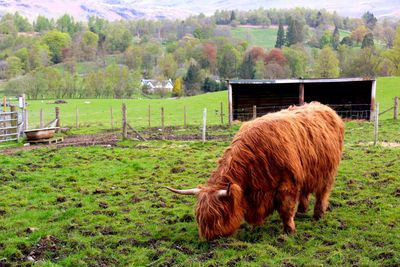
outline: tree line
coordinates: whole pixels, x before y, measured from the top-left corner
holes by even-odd
[[[173,95],[190,95],[227,89],[224,80],[238,78],[248,79],[259,78],[271,79],[307,77],[339,77],[400,75],[400,28],[397,21],[386,19],[380,21],[369,11],[360,18],[341,17],[336,12],[332,13],[323,10],[301,9],[297,8],[290,10],[267,10],[261,9],[246,11],[216,11],[213,16],[198,15],[182,20],[155,21],[151,20],[110,21],[97,17],[90,17],[87,22],[75,21],[73,17],[66,14],[56,20],[38,16],[32,23],[18,13],[4,15],[0,20],[0,78],[6,80],[4,89],[7,94],[25,93],[32,99],[76,97],[129,98],[147,91],[140,86],[140,78],[160,80],[174,79]],[[242,23],[268,27],[272,24],[278,27],[275,48],[267,49],[253,46],[246,40],[235,38],[230,34],[230,27],[239,27]],[[164,97],[166,92],[157,92]]]

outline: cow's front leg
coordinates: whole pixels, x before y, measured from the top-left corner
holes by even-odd
[[[299,192],[298,191],[293,184],[289,182],[284,182],[279,188],[275,200],[277,205],[277,209],[283,223],[284,231],[290,234],[296,232],[294,219],[296,210],[296,206]]]

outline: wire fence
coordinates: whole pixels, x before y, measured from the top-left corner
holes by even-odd
[[[158,105],[138,106],[127,105],[127,123],[150,139],[202,140],[202,134],[204,108],[198,106],[184,105],[179,107]],[[112,132],[121,133],[122,123],[122,114],[121,107],[111,106],[94,109],[87,106],[77,106],[73,108],[61,105],[52,105],[45,110],[28,108],[28,122],[29,128],[37,128],[56,118],[55,106],[60,107],[60,118],[61,127],[70,129],[71,133],[83,133]],[[271,112],[275,112],[288,107],[283,105],[270,105],[247,107],[240,107],[232,111],[233,119],[233,127],[230,127],[228,109],[226,103],[217,103],[209,103],[206,112],[206,131],[205,138],[209,140],[230,140],[240,127],[240,121],[247,121]],[[343,118],[347,121],[346,138],[353,143],[366,143],[374,141],[374,125],[370,120],[374,114],[369,105],[340,104],[331,106]],[[397,122],[392,120],[386,121],[379,121],[379,127],[385,127],[379,134],[382,141],[389,140],[400,142],[399,138],[400,128],[397,132],[397,135],[389,134],[397,131],[386,131],[385,128],[395,127]]]

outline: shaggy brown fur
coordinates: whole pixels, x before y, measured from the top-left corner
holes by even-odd
[[[199,235],[209,240],[217,237],[231,235],[238,229],[243,219],[253,225],[260,225],[275,209],[279,212],[285,231],[290,233],[295,231],[294,215],[298,204],[298,212],[307,212],[309,193],[315,193],[316,201],[314,209],[314,218],[319,219],[324,213],[328,205],[328,199],[342,154],[344,134],[344,125],[341,119],[331,108],[316,102],[297,107],[291,107],[276,113],[269,114],[244,124],[235,137],[230,147],[226,149],[223,155],[219,160],[219,165],[197,195],[196,219],[199,226]],[[219,196],[215,193],[221,189],[225,189],[230,186],[228,196]]]

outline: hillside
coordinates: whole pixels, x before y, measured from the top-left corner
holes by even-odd
[[[47,15],[45,16],[56,18],[66,13],[72,14],[78,20],[86,20],[88,16],[94,15],[111,20],[148,18],[149,19],[163,19],[168,18],[172,19],[188,17],[190,15],[202,13],[207,14],[212,14],[216,10],[243,10],[256,9],[261,7],[266,8],[294,8],[293,2],[288,0],[270,0],[259,2],[247,0],[238,2],[230,0],[224,0],[192,1],[174,0],[170,1],[162,0],[157,1],[147,0],[73,0],[69,1],[55,0],[29,1],[30,0],[0,0],[0,13],[4,13],[17,11],[33,20],[39,15]],[[400,12],[397,0],[374,0],[368,1],[358,0],[352,1],[338,0],[318,1],[298,0],[295,5],[302,7],[320,9],[324,9],[331,11],[337,10],[339,14],[352,17],[358,17],[367,11],[371,11],[378,17],[393,16],[400,17]]]

